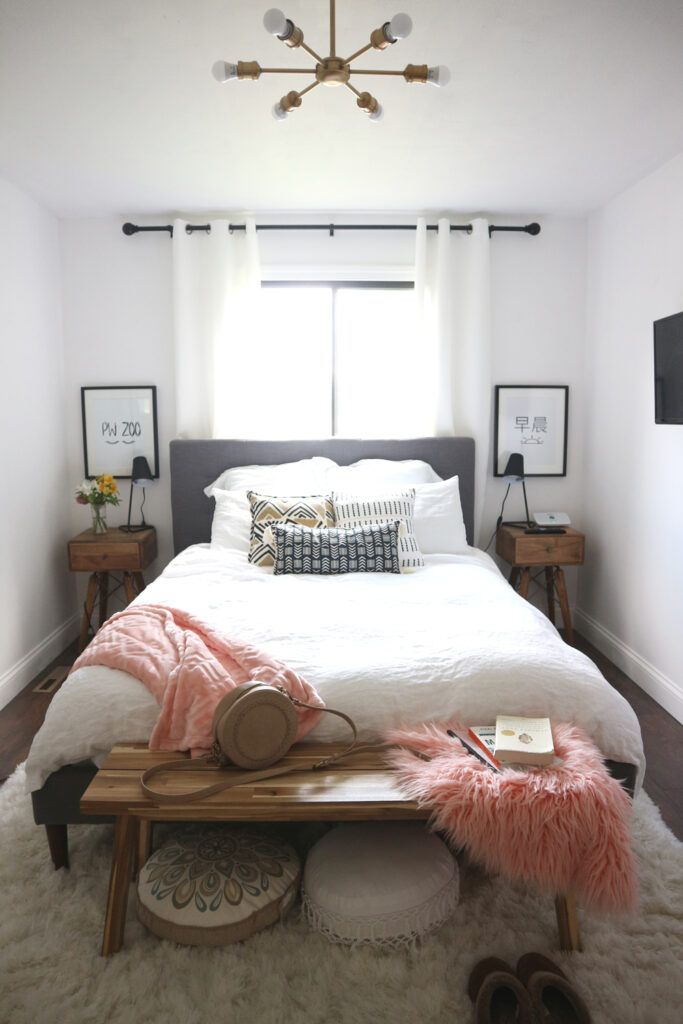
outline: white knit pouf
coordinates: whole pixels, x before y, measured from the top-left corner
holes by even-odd
[[[324,836],[311,850],[306,861],[302,893],[303,912],[310,927],[323,933],[332,941],[349,945],[367,944],[395,948],[412,944],[438,928],[450,917],[458,902],[459,878],[457,863],[444,843],[420,823],[389,823],[341,824]]]
[[[137,888],[139,918],[148,929],[161,938],[188,945],[222,945],[243,940],[258,931],[278,921],[291,907],[297,894],[300,875],[300,862],[295,850],[280,838],[254,828],[227,827],[177,833],[154,852],[141,870]]]

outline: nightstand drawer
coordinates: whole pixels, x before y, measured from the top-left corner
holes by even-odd
[[[569,529],[565,534],[525,534],[523,530],[508,527],[499,530],[495,551],[513,566],[580,565],[584,560],[585,536],[577,531]]]
[[[123,545],[117,545],[115,549],[108,547],[98,551],[94,545],[82,546],[74,545],[70,546],[70,570],[75,571],[85,571],[94,572],[121,569],[136,571],[142,568],[140,548],[135,544],[129,546]]]
[[[156,533],[152,528],[138,533],[128,534],[113,529],[100,536],[95,536],[89,531],[70,542],[68,546],[69,556],[69,568],[73,571],[102,572],[121,570],[132,572],[140,572],[149,566],[156,557],[157,552]]]

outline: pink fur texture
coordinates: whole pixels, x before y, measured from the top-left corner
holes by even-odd
[[[636,907],[637,887],[630,837],[631,800],[618,782],[610,777],[595,746],[581,729],[568,724],[553,724],[555,750],[563,765],[519,772],[508,768],[498,775],[480,763],[445,733],[446,728],[463,728],[458,722],[431,724],[414,729],[393,731],[386,739],[406,749],[389,751],[388,757],[399,773],[402,790],[422,805],[433,808],[432,827],[446,833],[455,844],[465,847],[473,858],[491,872],[516,880],[532,882],[554,893],[574,893],[585,905],[604,910],[621,911]],[[420,760],[410,749],[431,757],[429,761]]]

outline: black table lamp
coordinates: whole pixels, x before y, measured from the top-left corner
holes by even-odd
[[[524,456],[519,453],[514,453],[509,456],[503,475],[503,480],[508,483],[508,491],[511,484],[521,482],[523,491],[524,502],[526,517],[526,526],[531,527],[525,483]],[[498,525],[502,523],[502,514],[505,502],[504,498]]]
[[[149,528],[144,517],[145,487],[153,482],[151,470],[147,459],[142,456],[138,456],[133,459],[131,475],[131,481],[127,525],[120,527],[124,532],[136,532]],[[142,522],[137,525],[131,525],[131,516],[133,491],[135,487],[141,487],[143,491],[141,506],[140,511]]]

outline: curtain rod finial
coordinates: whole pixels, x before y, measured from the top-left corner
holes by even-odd
[[[122,230],[125,235],[130,236],[138,232],[138,227],[131,222],[127,222],[122,225]]]
[[[536,222],[533,222],[525,226],[525,231],[529,234],[533,236],[537,235],[541,232],[541,228],[540,224]]]

